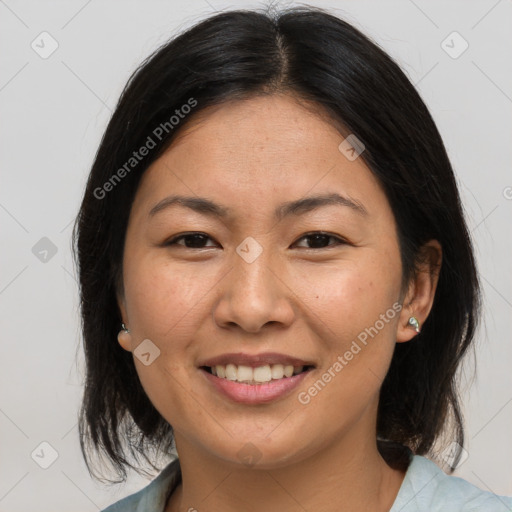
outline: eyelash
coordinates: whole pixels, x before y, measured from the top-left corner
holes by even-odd
[[[318,250],[327,249],[334,246],[339,245],[348,245],[349,243],[345,240],[339,236],[324,232],[320,231],[316,231],[314,232],[310,232],[305,234],[298,239],[298,241],[307,238],[311,238],[315,236],[321,236],[334,239],[338,242],[336,245],[331,245],[326,247],[316,248],[306,247],[303,249],[312,250]],[[175,236],[163,244],[165,245],[163,246],[181,245],[186,249],[192,250],[205,249],[212,248],[210,247],[192,248],[176,243],[180,240],[189,237],[197,236],[201,236],[207,239],[214,240],[206,234],[201,232],[191,232]]]

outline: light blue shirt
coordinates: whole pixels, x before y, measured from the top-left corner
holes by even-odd
[[[460,478],[446,475],[436,464],[422,456],[414,456],[408,468],[396,499],[389,512],[512,512],[512,497],[498,496],[488,491],[484,491]],[[179,459],[175,459],[149,484],[140,491],[117,502],[101,512],[164,512],[168,498],[181,481],[181,473],[179,463]]]

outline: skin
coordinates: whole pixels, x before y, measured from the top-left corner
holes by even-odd
[[[186,127],[169,149],[144,174],[132,206],[126,238],[123,266],[124,293],[118,297],[123,320],[131,332],[118,340],[125,350],[132,351],[146,338],[160,349],[160,356],[147,366],[133,357],[142,384],[152,403],[173,427],[184,480],[168,501],[166,511],[296,511],[387,511],[392,506],[405,474],[389,467],[377,451],[375,431],[379,389],[389,367],[395,343],[411,341],[417,333],[406,323],[413,313],[422,325],[432,308],[442,250],[436,240],[425,245],[426,260],[417,276],[401,289],[402,270],[395,220],[383,190],[361,157],[350,162],[338,148],[344,137],[331,124],[287,95],[274,95],[233,102],[201,112],[201,118]],[[261,353],[266,351],[279,352],[314,362],[316,367],[289,396],[264,405],[237,404],[215,391],[196,367],[201,360],[229,352]],[[403,307],[306,406],[296,396],[313,385],[361,333],[397,302]],[[366,216],[346,206],[332,205],[277,221],[272,216],[277,205],[310,195],[337,192],[364,205]],[[150,209],[170,194],[206,197],[233,210],[229,218],[218,220],[177,205],[150,216]],[[236,249],[249,235],[259,243],[264,251],[250,264],[237,254]],[[255,446],[260,460],[248,468],[237,454],[248,442]],[[202,244],[182,238],[177,245],[164,245],[174,236],[192,231],[208,234]],[[323,237],[317,245],[306,234],[320,230],[348,241],[340,244],[336,238]]]

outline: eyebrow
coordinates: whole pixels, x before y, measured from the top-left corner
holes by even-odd
[[[363,216],[369,215],[366,209],[360,202],[341,195],[336,193],[310,196],[293,201],[283,203],[276,208],[274,212],[274,217],[279,220],[292,215],[298,216],[326,206],[336,205],[350,208],[355,212]],[[219,205],[207,198],[177,195],[173,195],[163,199],[159,202],[150,210],[149,215],[151,217],[164,210],[172,206],[177,205],[188,208],[198,213],[212,217],[223,219],[227,218],[232,212],[231,208]]]

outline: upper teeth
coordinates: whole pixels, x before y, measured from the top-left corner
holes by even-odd
[[[291,365],[284,365],[280,364],[270,365],[266,365],[254,368],[242,365],[226,364],[228,365],[218,365],[211,367],[212,373],[218,377],[240,382],[256,382],[263,383],[291,376],[302,372],[304,367],[302,366],[295,367]]]

